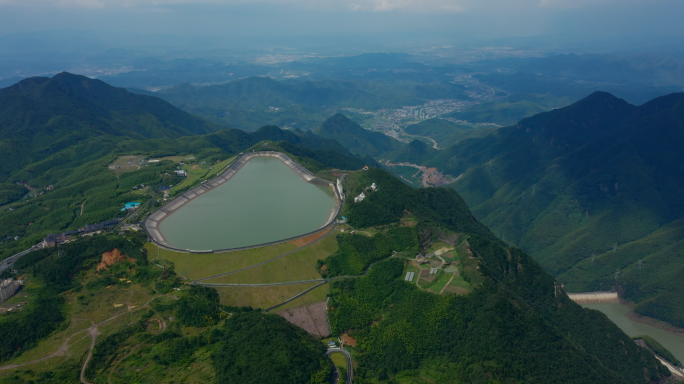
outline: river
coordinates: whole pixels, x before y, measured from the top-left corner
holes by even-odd
[[[631,320],[626,316],[630,308],[626,305],[617,303],[609,303],[605,304],[585,304],[581,306],[598,310],[602,312],[629,336],[648,335],[656,340],[666,348],[679,360],[684,362],[684,337],[677,336],[664,330],[645,324]]]
[[[297,236],[313,231],[324,225],[336,203],[332,191],[328,188],[309,183],[275,157],[255,157],[247,162],[241,170],[225,183],[186,204],[161,222],[160,229],[169,244],[179,248],[198,250],[223,249],[255,245]]]

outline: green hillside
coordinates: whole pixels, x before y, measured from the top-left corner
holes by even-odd
[[[525,119],[515,126],[499,129],[485,138],[469,140],[422,159],[424,164],[432,165],[451,175],[464,175],[453,187],[463,196],[475,215],[502,238],[527,250],[548,270],[559,277],[571,292],[620,288],[626,298],[636,301],[637,311],[682,326],[684,322],[679,284],[675,279],[678,237],[676,220],[684,216],[684,171],[682,153],[678,145],[684,137],[684,94],[675,94],[655,99],[637,108],[606,93],[598,92],[573,105]],[[617,281],[614,274],[618,268],[622,271]],[[643,260],[643,268],[638,268],[639,259]],[[593,253],[596,261],[590,264]]]
[[[408,125],[404,130],[407,134],[425,137],[435,140],[440,148],[444,148],[458,143],[469,138],[477,138],[486,136],[497,128],[496,126],[487,125],[463,124],[457,123],[440,118],[433,118],[414,124]]]
[[[351,274],[358,265],[376,262],[365,277],[334,282],[331,288],[329,316],[333,334],[347,332],[357,341],[352,353],[359,365],[355,383],[420,382],[458,383],[469,382],[624,383],[648,382],[668,373],[654,361],[647,351],[638,347],[609,320],[597,311],[583,309],[569,299],[555,282],[532,258],[519,249],[506,246],[471,216],[460,197],[448,188],[412,189],[384,171],[372,169],[347,175],[348,197],[364,190],[368,197],[360,203],[347,198],[346,214],[357,234],[338,235],[339,251],[322,262],[329,273]],[[460,258],[459,269],[474,289],[469,295],[438,294],[404,281],[405,271],[410,268],[416,242],[423,253],[435,243],[455,245]],[[371,181],[377,184],[377,192],[364,189]],[[383,255],[392,257],[379,263]]]
[[[312,132],[318,136],[335,140],[352,153],[362,156],[370,156],[374,157],[386,152],[398,150],[404,145],[396,140],[379,132],[367,130],[348,118],[341,114],[337,113],[326,120],[317,128]]]
[[[452,113],[448,115],[449,117],[474,123],[493,123],[504,126],[511,125],[516,123],[524,118],[559,107],[565,106],[571,103],[571,97],[559,97],[551,95],[525,94],[517,94],[503,100],[479,104],[474,105]]]
[[[12,173],[28,165],[37,163],[73,146],[91,146],[90,150],[97,151],[108,148],[122,139],[175,138],[188,135],[209,133],[225,128],[188,114],[160,99],[131,93],[123,89],[110,86],[100,81],[64,72],[51,78],[34,77],[22,81],[8,88],[0,89],[0,151],[5,155],[0,165],[0,180],[4,180]],[[77,155],[86,158],[90,153],[85,152]]]

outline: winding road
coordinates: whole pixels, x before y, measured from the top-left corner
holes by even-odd
[[[352,384],[354,374],[352,360],[350,353],[346,350],[341,348],[331,348],[326,351],[326,356],[330,357],[329,356],[334,353],[342,353],[345,357],[347,361],[347,373],[346,384]]]

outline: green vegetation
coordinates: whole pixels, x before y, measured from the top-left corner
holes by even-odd
[[[350,224],[356,227],[366,227],[398,223],[402,217],[411,214],[421,218],[424,222],[445,227],[454,232],[463,232],[480,234],[486,236],[493,236],[486,227],[478,222],[470,213],[463,199],[451,189],[443,188],[412,189],[387,172],[376,168],[371,168],[367,171],[361,171],[348,175],[345,181],[347,199],[342,213],[348,218]],[[369,196],[361,202],[355,203],[353,198],[363,192]],[[372,191],[365,189],[376,182],[378,191]]]
[[[358,155],[375,157],[385,152],[397,150],[403,146],[400,142],[381,133],[367,130],[348,118],[341,114],[337,113],[328,119],[321,125],[313,131],[317,135],[322,137],[334,139],[351,152]]]
[[[664,96],[637,107],[606,93],[598,92],[568,107],[536,115],[521,121],[518,125],[499,129],[484,138],[470,139],[441,151],[417,150],[394,157],[436,167],[449,175],[463,175],[452,186],[465,200],[475,216],[501,238],[524,249],[536,258],[545,269],[558,276],[570,292],[621,289],[625,298],[634,302],[636,312],[684,327],[684,295],[677,278],[684,268],[677,263],[682,235],[684,176],[681,168],[673,165],[684,162],[681,152],[672,143],[683,141],[682,131],[671,128],[683,123],[678,111],[683,101],[682,93]]]
[[[24,196],[27,192],[26,188],[20,185],[4,183],[0,183],[0,205],[4,205],[10,203],[19,199]]]
[[[440,148],[451,146],[469,138],[476,138],[483,137],[490,133],[498,127],[494,126],[484,126],[473,124],[467,124],[457,123],[441,118],[433,118],[418,123],[407,126],[404,130],[407,134],[420,136],[430,138],[434,140],[438,143]]]
[[[507,98],[505,101],[497,101],[479,104],[471,106],[450,114],[449,117],[474,123],[492,123],[506,126],[515,124],[525,118],[530,117],[539,113],[548,111],[554,108],[563,107],[570,104],[572,100],[570,97],[558,97],[548,94],[541,95],[537,94],[518,94]]]
[[[323,276],[354,275],[360,275],[367,269],[370,264],[390,256],[394,252],[407,251],[413,255],[418,249],[418,235],[414,227],[400,227],[392,226],[385,232],[380,232],[370,237],[359,234],[343,234],[336,236],[340,250],[318,263],[326,266],[322,272]]]
[[[262,383],[275,378],[278,382],[307,383],[328,383],[331,373],[329,363],[324,354],[325,347],[311,336],[278,316],[253,311],[250,307],[222,307],[216,290],[199,286],[184,287],[174,290],[167,287],[180,287],[181,280],[174,272],[172,264],[163,269],[149,263],[139,241],[145,238],[97,235],[63,245],[61,256],[55,248],[37,251],[19,260],[17,266],[23,274],[31,276],[29,287],[31,304],[20,311],[0,318],[0,331],[7,344],[3,344],[2,361],[19,359],[29,351],[35,360],[52,353],[64,342],[71,352],[82,351],[72,357],[48,357],[46,364],[20,366],[17,370],[0,372],[0,383],[21,383],[43,379],[48,383],[68,383],[77,382],[87,348],[80,347],[79,331],[86,337],[83,319],[78,320],[80,328],[68,324],[65,319],[83,316],[99,324],[99,331],[104,334],[98,338],[85,374],[89,381],[95,383],[124,383],[148,380],[159,382],[178,380],[185,382]],[[98,268],[104,253],[116,248],[122,256],[105,269]],[[62,335],[40,349],[44,355],[34,353],[32,349],[39,340],[55,334]],[[139,296],[137,286],[149,291],[155,296]],[[67,335],[77,336],[70,344],[66,342]],[[129,307],[118,309],[119,303],[127,302]],[[144,300],[143,306],[131,306],[132,302],[139,303]],[[103,310],[100,304],[104,304],[109,309]],[[23,358],[19,363],[32,361]],[[256,359],[264,364],[253,364]]]
[[[329,383],[331,371],[328,360],[324,356],[325,346],[299,328],[287,322],[278,316],[255,313],[244,313],[231,317],[222,330],[226,335],[221,346],[213,355],[218,383],[254,384],[278,382],[283,383]]]
[[[655,353],[674,365],[682,368],[682,363],[672,355],[672,353],[664,347],[657,341],[651,337],[647,335],[641,335],[632,337],[632,339],[637,340],[641,339],[646,345],[649,348]]]

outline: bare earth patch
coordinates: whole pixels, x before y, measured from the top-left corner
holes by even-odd
[[[320,231],[320,232],[301,238],[290,241],[290,243],[298,247],[301,247],[313,242],[314,241],[322,237],[327,234],[327,231]]]
[[[293,308],[276,313],[291,323],[298,326],[314,336],[320,338],[328,337],[331,333],[329,325],[326,316],[326,303],[323,300],[304,307]]]

